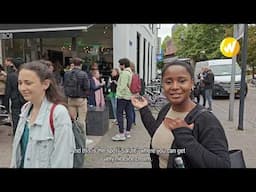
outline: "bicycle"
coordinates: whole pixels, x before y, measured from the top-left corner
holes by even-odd
[[[6,125],[10,126],[11,124],[10,118],[8,112],[6,110],[5,106],[1,105],[0,106],[0,125]]]
[[[152,90],[152,86],[147,86],[145,89],[145,93],[144,97],[147,99],[149,106],[152,110],[153,111],[159,112],[163,106],[167,104],[168,102],[167,98],[161,93],[162,92],[157,90],[153,91]]]

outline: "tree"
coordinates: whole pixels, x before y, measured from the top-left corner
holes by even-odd
[[[247,43],[248,41],[247,55],[248,53],[247,58],[247,64],[251,67],[252,71],[252,76],[253,78],[255,73],[256,67],[256,26],[254,25],[249,25],[248,28],[248,38]]]
[[[164,65],[163,59],[162,61],[157,61],[157,69],[162,69]]]
[[[230,25],[216,24],[188,24],[187,26],[181,25],[177,27],[173,35],[173,39],[178,52],[175,54],[179,57],[188,57],[196,61],[204,60],[209,59],[224,58],[220,51],[220,44],[224,37],[230,33],[228,29],[230,30]]]
[[[161,45],[161,48],[164,54],[166,52],[167,44],[168,41],[171,40],[171,37],[167,35],[164,39]]]
[[[233,24],[189,24],[187,25],[177,25],[176,29],[173,34],[172,38],[177,49],[176,55],[179,57],[189,57],[195,62],[202,60],[210,59],[214,59],[227,58],[221,54],[220,49],[220,44],[223,39],[227,37],[233,37]],[[248,27],[248,48],[247,52],[248,56],[247,61],[248,66],[252,69],[252,75],[256,74],[256,25],[251,23]],[[237,57],[238,64],[241,59],[241,50]],[[240,39],[239,41],[242,51],[242,39]]]

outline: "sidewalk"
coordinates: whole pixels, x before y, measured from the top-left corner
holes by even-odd
[[[150,138],[148,134],[142,124],[139,113],[136,112],[137,121],[137,125],[132,127],[131,134],[131,138],[126,139],[126,141],[112,141],[112,137],[118,132],[118,127],[110,121],[109,130],[101,139],[100,141],[93,146],[89,146],[87,149],[86,159],[85,164],[85,168],[151,168],[151,166],[148,149],[149,151]]]
[[[117,133],[117,127],[109,121],[109,131],[103,136],[88,136],[88,138],[93,140],[94,142],[87,147],[86,152],[87,152],[86,157],[85,168],[151,168],[149,156],[149,151],[150,138],[141,121],[139,113],[136,111],[137,122],[137,126],[133,127],[131,131],[131,137],[125,141],[117,142],[112,141],[111,137]],[[247,168],[256,168],[256,152],[255,148],[256,140],[256,122],[250,121],[245,121],[244,124],[245,129],[242,131],[237,130],[237,118],[236,116],[233,122],[227,120],[227,116],[228,112],[216,106],[213,101],[213,112],[221,122],[225,130],[226,135],[228,139],[230,149],[242,149],[243,151]],[[9,167],[11,156],[11,150],[12,136],[9,135],[12,131],[10,127],[6,126],[0,126],[0,168]]]
[[[10,126],[6,126],[2,125],[1,127],[0,125],[0,168],[8,168],[10,165],[11,156],[12,140],[13,136],[12,135],[12,130]]]
[[[256,122],[250,121],[249,121],[244,118],[244,130],[239,130],[237,129],[238,125],[238,117],[234,115],[234,120],[229,122],[228,117],[228,111],[222,110],[216,107],[216,106],[213,101],[213,108],[214,108],[213,112],[223,125],[228,141],[229,145],[229,149],[242,149],[245,160],[246,166],[248,168],[256,168],[256,152],[255,148],[256,144]],[[244,117],[246,116],[246,112],[245,110]]]
[[[85,168],[150,168],[151,166],[148,153],[140,149],[149,149],[150,138],[143,125],[140,119],[138,111],[136,115],[137,119],[137,126],[133,129],[131,133],[132,137],[124,141],[115,142],[111,140],[111,137],[115,135],[117,131],[117,127],[113,125],[107,133],[102,138],[99,142],[93,146],[95,150],[89,150],[93,148],[89,147],[88,152],[86,159]],[[213,112],[221,122],[224,128],[228,141],[229,145],[229,149],[242,149],[244,156],[247,168],[256,168],[256,152],[255,148],[256,140],[256,121],[254,125],[253,123],[244,120],[244,127],[245,127],[243,131],[238,130],[237,127],[238,117],[234,117],[234,121],[228,121],[228,112],[215,106],[213,101]],[[119,150],[112,151],[106,150],[110,148],[114,149],[118,148]],[[137,152],[131,150],[133,149],[138,149]],[[135,152],[131,154],[128,152]]]

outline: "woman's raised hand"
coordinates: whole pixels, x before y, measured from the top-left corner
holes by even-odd
[[[132,97],[131,95],[131,101],[134,107],[138,109],[140,109],[148,105],[148,101],[142,96],[137,95],[133,95]]]

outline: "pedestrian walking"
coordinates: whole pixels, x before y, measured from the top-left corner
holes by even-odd
[[[117,85],[117,93],[116,91],[117,98],[117,119],[118,121],[119,133],[112,137],[113,142],[114,141],[123,141],[131,137],[130,132],[132,124],[132,109],[133,107],[131,103],[131,96],[132,94],[129,87],[130,87],[132,76],[132,72],[130,68],[130,62],[127,58],[123,58],[119,60],[119,62],[121,70]],[[126,129],[124,129],[123,113],[125,112],[126,116],[127,123],[126,124]]]

